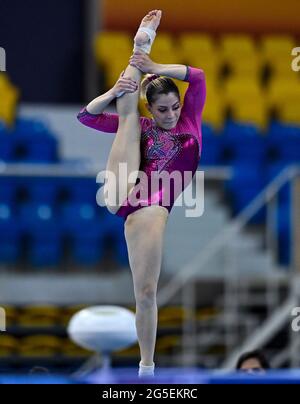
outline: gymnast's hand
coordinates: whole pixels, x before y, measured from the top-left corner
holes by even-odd
[[[116,83],[111,90],[111,93],[116,97],[117,97],[122,93],[133,93],[138,90],[138,86],[137,82],[128,77],[124,77],[124,71],[123,71],[120,76]]]
[[[155,72],[157,64],[150,59],[149,55],[141,51],[136,51],[131,57],[129,62],[131,66],[138,68],[141,72],[146,73],[155,74]]]

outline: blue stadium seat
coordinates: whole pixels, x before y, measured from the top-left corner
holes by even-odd
[[[60,190],[61,185],[59,180],[56,178],[35,177],[37,178],[28,178],[25,183],[27,190],[28,195],[30,200],[37,203],[44,204],[42,203],[53,205],[57,202],[58,197]]]
[[[63,255],[63,237],[62,228],[54,209],[51,205],[35,203],[25,203],[19,207],[21,223],[23,231],[29,238],[28,259],[31,265],[39,267],[52,266],[58,266],[62,259]]]
[[[94,204],[75,202],[70,202],[63,205],[61,209],[61,218],[64,231],[72,240],[72,256],[78,264],[91,265],[97,264],[103,258],[104,252],[104,239],[106,227],[103,218],[101,208]]]
[[[116,259],[119,264],[124,266],[128,266],[128,256],[127,247],[124,234],[124,225],[122,220],[118,216],[107,213],[106,216],[106,231],[105,235],[106,241],[108,241],[116,253]]]
[[[58,161],[58,139],[50,133],[48,128],[41,122],[33,120],[18,119],[16,124],[14,133],[12,135],[15,139],[18,147],[16,159],[19,161],[38,163],[44,162],[53,163]]]
[[[269,148],[272,153],[275,157],[275,160],[281,161],[283,163],[288,164],[292,164],[296,163],[300,164],[300,127],[285,124],[276,122],[272,122],[269,129],[269,133],[267,139]]]
[[[29,247],[28,256],[29,263],[34,267],[55,267],[59,266],[62,261],[63,255],[63,243],[61,237],[57,236],[51,238],[48,234],[43,236],[39,235],[31,238]]]
[[[236,163],[233,167],[233,178],[226,183],[225,189],[229,194],[232,201],[232,207],[234,216],[238,215],[248,204],[252,202],[255,197],[264,189],[267,184],[267,181],[263,174],[265,170],[265,166],[257,165],[253,162],[251,163]],[[259,224],[265,222],[266,212],[264,208],[249,222],[253,224]]]
[[[291,259],[292,231],[292,221],[291,204],[285,203],[281,203],[279,206],[277,218],[278,239],[279,255],[279,263],[286,266],[291,264]]]
[[[224,128],[222,139],[225,156],[225,162],[234,163],[239,162],[254,162],[252,161],[263,163],[267,155],[267,144],[265,138],[259,133],[259,129],[253,125],[249,125],[228,121]]]
[[[5,264],[16,264],[20,256],[21,246],[21,229],[18,221],[12,208],[8,205],[4,203],[0,203],[0,263]]]
[[[16,145],[11,135],[0,131],[0,146],[1,144],[0,151],[0,161],[2,160],[6,162],[11,162],[14,160],[15,150]]]
[[[18,184],[17,179],[13,177],[0,177],[0,203],[14,204],[16,201],[17,196]]]
[[[95,204],[96,202],[96,198],[97,192],[99,188],[99,184],[96,183],[96,179],[86,178],[64,178],[63,181],[63,187],[68,196],[69,201],[82,203],[86,203]]]
[[[203,123],[202,128],[203,149],[200,162],[200,166],[205,165],[212,165],[214,166],[220,164],[222,155],[222,145],[220,136],[216,135],[213,128],[209,125]]]

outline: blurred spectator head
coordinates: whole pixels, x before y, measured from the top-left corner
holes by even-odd
[[[255,351],[247,352],[240,356],[240,357],[237,362],[236,369],[237,370],[246,373],[251,374],[258,373],[262,374],[266,372],[270,367],[269,363],[265,356],[261,351],[257,350]]]
[[[33,366],[29,371],[29,375],[34,375],[41,376],[45,375],[45,376],[50,374],[49,370],[47,368],[40,366]]]

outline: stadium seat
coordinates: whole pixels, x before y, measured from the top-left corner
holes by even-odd
[[[247,102],[249,103],[257,101],[257,99],[261,99],[264,95],[260,85],[258,81],[250,81],[243,79],[238,78],[238,79],[233,78],[226,81],[223,88],[224,96],[224,100],[229,107],[233,105],[239,104],[241,102]]]
[[[279,122],[274,122],[270,125],[268,139],[269,147],[272,151],[278,162],[287,163],[291,164],[300,162],[300,126],[287,125]]]
[[[17,219],[13,208],[9,205],[4,203],[0,203],[0,263],[5,264],[17,264],[20,257],[21,251],[21,244],[22,230],[20,224]]]
[[[42,162],[53,163],[58,161],[58,142],[56,138],[42,122],[36,120],[22,119],[19,118],[16,123],[15,129],[12,135],[17,143],[16,159],[20,161],[41,163]]]
[[[224,150],[227,161],[231,163],[236,162],[254,162],[252,161],[263,163],[267,154],[267,146],[265,138],[261,136],[258,128],[254,125],[248,125],[230,121],[225,125],[222,138]]]
[[[213,165],[211,166],[217,165],[221,163],[222,153],[222,144],[220,136],[217,136],[212,126],[203,123],[202,128],[202,138],[203,138],[202,142],[204,146],[202,152],[200,163],[200,166],[205,165]]]
[[[51,335],[36,335],[34,336],[22,337],[18,345],[18,354],[23,357],[52,357],[61,353],[61,338],[56,337]]]
[[[14,356],[17,352],[19,343],[18,339],[12,336],[8,335],[2,335],[1,333],[0,344],[0,356],[1,358]]]
[[[181,52],[184,56],[187,63],[190,63],[190,58],[197,57],[199,58],[203,56],[205,58],[212,55],[218,53],[218,48],[212,36],[193,32],[184,32],[180,34],[177,42],[179,46]]]
[[[299,114],[300,108],[300,97],[298,101],[299,102],[284,102],[278,109],[278,117],[280,121],[286,124],[300,126],[300,112]]]
[[[261,60],[260,56],[259,51],[254,40],[251,36],[245,35],[235,35],[230,34],[224,35],[220,38],[220,48],[221,60],[228,66],[232,73],[236,75],[241,74],[244,76],[247,75],[253,75],[254,77],[258,75],[261,64]]]
[[[29,244],[27,254],[30,264],[36,267],[50,267],[59,265],[63,256],[63,239],[62,228],[54,209],[51,205],[35,203],[25,203],[20,206],[20,217],[24,233],[29,237]]]
[[[151,58],[155,61],[159,61],[159,63],[168,64],[173,64],[175,59],[180,63],[183,61],[180,53],[177,46],[176,46],[174,41],[173,36],[167,33],[160,33],[156,38],[151,51]]]
[[[256,99],[252,98],[243,100],[239,100],[239,102],[232,104],[230,110],[233,118],[236,122],[240,122],[246,124],[254,125],[258,126],[262,130],[266,130],[269,122],[269,113],[266,101],[265,102],[264,96]]]
[[[106,31],[102,32],[99,32],[95,39],[94,48],[95,46],[95,53],[98,64],[103,65],[109,67],[111,63],[116,57],[116,56],[121,54],[125,56],[129,58],[132,52],[132,38],[130,34],[126,32],[116,31]]]
[[[18,325],[25,327],[51,327],[55,326],[59,324],[60,313],[60,309],[56,306],[44,305],[39,306],[22,306],[21,314],[18,319]]]
[[[279,263],[286,266],[290,264],[292,257],[291,253],[292,239],[292,221],[291,204],[285,203],[280,203],[277,216],[277,224],[278,244],[279,252],[278,250],[279,258]]]
[[[96,201],[96,196],[99,189],[99,184],[96,183],[96,179],[92,178],[78,178],[75,177],[71,178],[64,178],[62,181],[62,187],[64,191],[68,196],[68,200],[75,203],[79,202],[80,203],[86,203],[95,205]]]
[[[292,36],[286,35],[262,35],[260,42],[262,53],[263,59],[267,62],[271,64],[278,60],[282,60],[282,59],[286,60],[287,55],[291,56],[291,51],[296,45],[295,40]],[[290,58],[289,64],[290,66],[291,60]]]
[[[20,93],[18,89],[12,84],[7,74],[2,72],[1,71],[0,78],[0,97],[1,101],[0,106],[0,122],[4,123],[8,127],[12,127],[15,121],[16,117],[17,104],[19,100]]]
[[[26,187],[27,193],[29,200],[35,203],[46,204],[54,205],[57,202],[60,191],[60,181],[56,178],[43,178],[36,177],[34,178],[28,178],[26,182]]]
[[[295,76],[291,76],[294,78],[285,78],[287,77],[272,80],[270,83],[266,94],[268,103],[271,108],[276,108],[279,112],[283,105],[289,104],[290,105],[298,105],[300,97],[300,81]]]

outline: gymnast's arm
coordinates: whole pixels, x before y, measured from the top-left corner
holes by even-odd
[[[128,93],[134,93],[137,89],[137,83],[130,78],[124,77],[121,73],[121,75],[116,83],[109,91],[90,102],[86,107],[81,110],[77,116],[78,120],[84,125],[103,132],[110,133],[116,133],[118,128],[119,119],[117,114],[105,113],[103,112],[108,105],[116,98],[119,93],[123,92]]]

